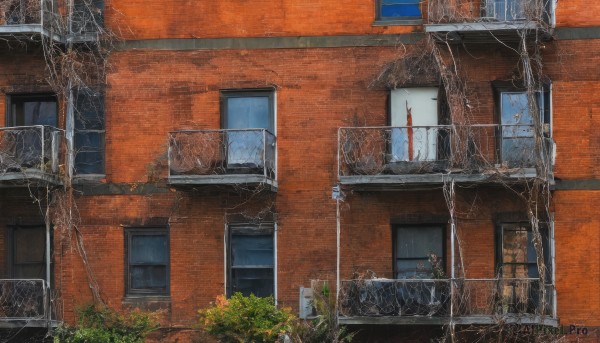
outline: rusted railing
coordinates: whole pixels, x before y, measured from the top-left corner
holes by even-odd
[[[495,316],[510,315],[514,316],[525,315],[532,315],[553,317],[553,309],[554,285],[545,283],[540,289],[540,280],[529,278],[497,278],[493,279],[456,279],[452,281],[448,279],[366,279],[342,281],[339,296],[339,316],[344,317],[374,317],[378,316],[407,317],[414,316],[451,317],[451,302],[454,301],[452,316],[457,317]]]
[[[61,149],[60,145],[63,135],[63,131],[54,127],[44,126],[22,126],[16,127],[0,128],[0,174],[15,172],[22,172],[28,170],[35,170],[49,174],[57,174],[59,171],[59,165],[61,158]]]
[[[446,126],[364,127],[340,128],[338,134],[338,161],[339,176],[401,174],[420,174],[450,172],[461,173],[480,173],[492,170],[499,171],[509,171],[513,169],[544,167],[550,168],[552,147],[552,140],[536,133],[533,125],[504,125],[490,124],[488,125]]]
[[[190,130],[171,132],[169,138],[168,160],[169,164],[169,177],[186,176],[206,176],[213,175],[246,174],[262,175],[267,178],[274,179],[276,174],[276,163],[275,159],[276,137],[265,129],[232,129],[230,130]]]

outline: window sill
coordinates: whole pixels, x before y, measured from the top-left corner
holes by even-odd
[[[424,24],[422,19],[398,19],[396,20],[375,20],[372,25],[373,26],[409,26],[420,25]]]
[[[72,180],[73,184],[77,185],[78,184],[96,184],[103,183],[107,175],[103,174],[81,174],[79,175],[74,175]]]

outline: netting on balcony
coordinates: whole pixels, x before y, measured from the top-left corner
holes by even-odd
[[[484,22],[502,22],[525,21],[547,21],[551,7],[550,0],[428,0],[428,22],[433,24],[440,23]]]
[[[549,139],[543,138],[542,149],[536,148],[536,139],[533,125],[473,125],[469,126],[423,126],[401,127],[370,127],[342,128],[339,132],[339,150],[340,176],[395,174],[420,174],[450,172],[472,173],[503,172],[521,168],[535,168],[537,164],[548,157],[548,147]]]
[[[171,133],[169,143],[169,165],[170,175],[211,175],[234,174],[263,174],[270,177],[274,175],[275,161],[275,136],[263,129],[249,129],[247,130],[217,130],[195,131],[182,131]]]
[[[456,279],[452,281],[445,279],[403,279],[397,280],[377,279],[361,279],[342,281],[339,297],[339,314],[344,317],[361,317],[384,316],[400,317],[421,316],[449,317],[451,309],[450,304],[454,301],[453,317],[482,316],[495,317],[506,315],[516,316],[523,315],[552,316],[552,307],[553,285],[544,285],[540,288],[540,279],[517,279],[513,278],[485,279]]]
[[[42,319],[46,318],[48,305],[47,304],[48,294],[43,280],[6,280],[0,280],[0,320],[5,319]]]
[[[24,127],[4,128],[0,129],[0,174],[14,172],[22,172],[26,170],[32,169],[47,173],[57,173],[59,160],[61,131],[54,128],[43,126],[30,126]]]
[[[449,313],[450,285],[449,280],[436,280],[430,279],[426,280],[412,279],[401,280],[379,279],[360,279],[356,280],[343,281],[341,285],[339,305],[340,315],[348,317],[359,316],[445,316]]]

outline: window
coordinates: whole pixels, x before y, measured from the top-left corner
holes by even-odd
[[[421,87],[419,88],[405,88],[395,89],[390,92],[390,123],[393,128],[391,132],[391,142],[389,162],[430,161],[442,159],[444,154],[439,150],[444,145],[440,140],[444,132],[440,132],[438,126],[438,87]]]
[[[438,273],[444,269],[444,226],[401,226],[395,227],[394,234],[394,271],[396,279],[426,279],[433,278]]]
[[[21,95],[9,95],[7,98],[7,126],[25,126],[44,125],[57,127],[57,113],[58,113],[56,96],[51,94],[23,94]]]
[[[74,0],[73,7],[73,12],[71,18],[72,21],[71,26],[72,33],[77,34],[94,33],[104,27],[104,9],[105,7],[104,0]]]
[[[229,296],[237,292],[247,295],[253,294],[259,297],[264,297],[274,295],[274,272],[274,256],[275,251],[274,246],[274,231],[272,227],[268,228],[249,226],[231,226],[229,231],[228,254],[228,276],[227,293]]]
[[[13,130],[7,130],[3,136],[3,152],[10,156],[9,163],[5,167],[16,170],[23,168],[32,168],[43,169],[52,157],[52,152],[58,151],[57,129],[35,127],[31,126],[45,126],[56,127],[58,119],[57,96],[50,94],[17,94],[7,96],[6,123],[8,127],[19,127]]]
[[[390,22],[399,21],[420,21],[421,17],[421,0],[376,0],[377,11],[376,20],[379,21],[392,21]]]
[[[497,93],[499,110],[500,130],[500,141],[499,153],[501,161],[511,167],[534,167],[536,161],[535,136],[536,132],[535,127],[536,123],[542,123],[545,137],[549,137],[550,133],[550,91],[548,85],[541,91],[535,93],[535,99],[538,113],[532,113],[533,106],[530,106],[528,92],[521,90],[498,88]]]
[[[526,7],[525,9],[526,2],[521,0],[486,0],[484,6],[485,10],[483,15],[484,17],[493,18],[500,21],[509,21],[522,20],[526,19]]]
[[[530,225],[526,223],[506,223],[501,225],[500,239],[497,245],[497,250],[499,265],[499,272],[502,277],[507,278],[539,278],[539,271],[537,265],[537,255],[533,243],[533,236]],[[551,268],[550,259],[550,248],[548,230],[547,228],[541,228],[540,232],[542,236],[542,246],[544,254],[543,259],[546,266],[547,266],[546,277],[549,281]]]
[[[10,276],[15,279],[46,279],[46,245],[45,226],[17,226],[10,228],[9,235],[9,247],[11,263]]]
[[[168,295],[169,291],[169,237],[167,229],[155,228],[133,228],[125,230],[126,272],[126,289],[127,295]]]
[[[266,167],[272,171],[274,167],[275,145],[275,117],[274,94],[272,90],[255,90],[251,91],[225,91],[221,92],[222,108],[222,128],[227,129],[225,141],[227,160],[226,166],[228,170],[252,170]]]
[[[104,174],[104,157],[105,123],[104,95],[97,90],[89,88],[81,88],[74,92],[74,122],[75,130],[74,139],[75,161],[75,173],[80,175],[83,174]]]

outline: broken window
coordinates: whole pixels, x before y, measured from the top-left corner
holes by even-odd
[[[126,268],[126,290],[128,295],[167,295],[169,291],[169,237],[167,229],[155,228],[133,228],[125,230],[125,241],[126,245],[125,250],[127,255],[126,259],[127,263]]]
[[[229,275],[227,289],[227,294],[230,295],[239,292],[247,296],[253,294],[259,297],[274,296],[274,245],[273,228],[269,228],[249,226],[231,226],[230,230],[228,246],[228,259]]]
[[[412,20],[421,19],[420,0],[376,0],[377,8],[376,20],[381,21],[408,20]]]
[[[394,271],[396,279],[423,279],[438,278],[442,276],[444,268],[444,226],[396,226],[394,230]]]
[[[274,93],[270,90],[258,90],[256,91],[225,91],[221,92],[222,102],[222,127],[228,130],[225,134],[226,168],[231,171],[247,171],[260,170],[265,167],[273,171],[274,165],[275,148]]]
[[[75,173],[80,175],[83,174],[104,174],[105,118],[104,94],[98,90],[90,88],[81,88],[74,92],[75,105],[74,116],[75,131],[74,138],[75,162]]]

